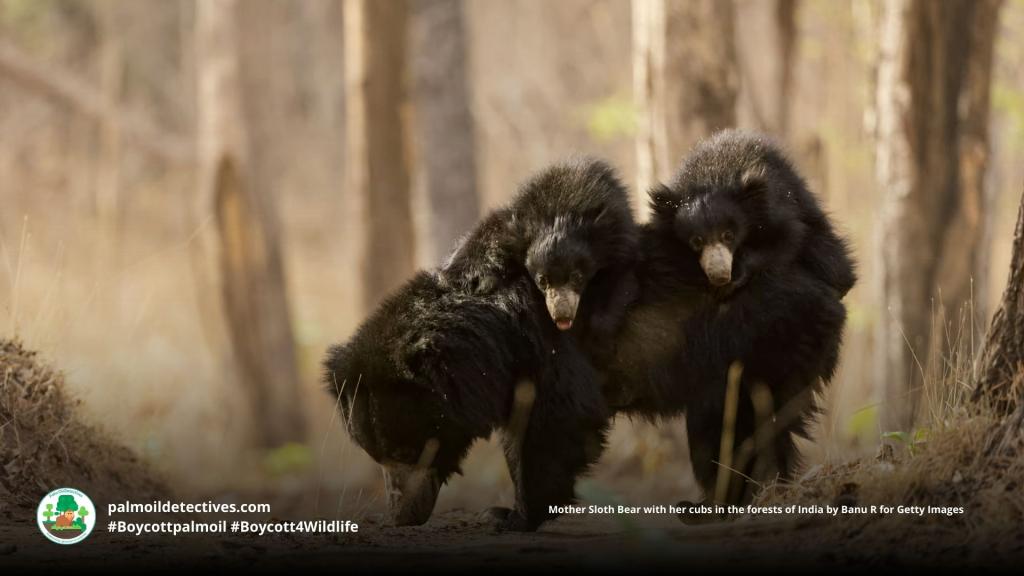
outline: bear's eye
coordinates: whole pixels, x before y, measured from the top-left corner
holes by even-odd
[[[732,244],[735,239],[735,234],[731,230],[727,230],[721,233],[721,241],[727,244]]]
[[[698,251],[702,249],[704,242],[704,240],[702,236],[697,235],[690,238],[690,245],[693,250]]]
[[[537,274],[536,278],[536,282],[538,286],[543,287],[547,285],[547,277],[543,274]]]
[[[576,271],[571,274],[571,279],[572,283],[578,286],[583,284],[583,273]]]

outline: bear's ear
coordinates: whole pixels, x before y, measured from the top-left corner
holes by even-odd
[[[673,193],[666,185],[658,183],[648,192],[649,198],[649,205],[655,217],[670,218],[674,218],[681,204],[677,194]]]
[[[343,382],[339,381],[339,374],[345,375],[348,371],[350,353],[348,344],[334,345],[329,350],[327,356],[323,364],[323,381],[329,390],[336,395],[340,395]]]
[[[492,240],[489,256],[500,258],[505,257],[514,259],[525,253],[529,246],[531,239],[536,233],[533,219],[521,215],[512,210],[507,220],[501,222],[501,232],[490,235]]]
[[[588,212],[585,219],[594,225],[602,223],[600,222],[610,214],[610,206],[607,204],[601,204]]]
[[[743,200],[755,198],[765,193],[768,188],[768,180],[765,166],[761,164],[756,164],[749,167],[741,174],[739,186],[739,199]]]
[[[400,344],[393,358],[399,376],[412,381],[418,381],[424,371],[429,369],[427,362],[430,357],[434,344],[429,335],[420,335],[419,337],[407,339]]]

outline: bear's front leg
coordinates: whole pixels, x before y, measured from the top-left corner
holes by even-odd
[[[498,521],[498,529],[512,531],[535,531],[546,521],[558,515],[553,508],[570,504],[575,501],[575,481],[600,457],[607,428],[605,423],[572,426],[572,419],[564,419],[551,425],[545,425],[532,421],[520,439],[509,431],[503,438],[505,455],[515,488],[516,503],[513,509],[504,514],[491,512]]]

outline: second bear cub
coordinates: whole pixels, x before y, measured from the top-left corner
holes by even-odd
[[[631,271],[636,258],[638,230],[633,217],[628,191],[608,164],[594,159],[581,159],[551,166],[526,182],[509,205],[490,214],[459,245],[441,270],[441,277],[450,284],[477,294],[486,294],[523,276],[530,278],[542,296],[552,322],[560,331],[571,331],[592,358],[598,360],[607,353],[628,306],[636,296],[636,282]]]

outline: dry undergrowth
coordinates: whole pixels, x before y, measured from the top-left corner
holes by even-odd
[[[769,485],[758,498],[758,505],[807,504],[868,507],[872,505],[936,507],[963,507],[963,515],[926,514],[922,516],[891,514],[846,516],[822,529],[817,537],[849,546],[874,545],[888,550],[895,546],[913,554],[942,553],[952,547],[963,554],[994,562],[1001,557],[1017,557],[1024,551],[1024,430],[1014,418],[1002,418],[989,408],[962,404],[948,409],[941,419],[933,421],[920,438],[895,445],[882,445],[876,457],[840,464],[815,466],[795,482]],[[1015,389],[1024,383],[1023,371],[1016,379]]]
[[[78,416],[77,401],[70,399],[65,392],[62,373],[38,361],[35,352],[24,349],[18,342],[0,339],[0,473],[0,522],[11,523],[32,522],[38,502],[49,491],[58,487],[72,487],[85,491],[96,503],[129,500],[144,502],[167,497],[168,491],[160,480],[129,450],[95,427],[85,423]]]

